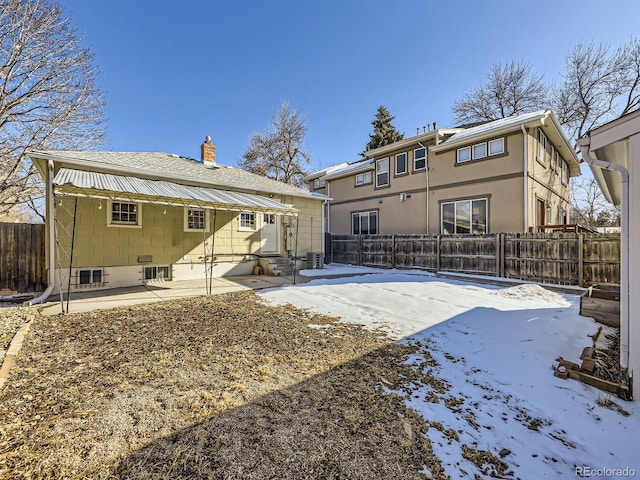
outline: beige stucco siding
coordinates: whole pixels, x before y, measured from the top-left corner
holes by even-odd
[[[351,201],[346,203],[332,204],[330,216],[331,220],[331,232],[335,234],[352,234],[352,213],[368,211],[378,211],[379,234],[417,234],[426,232],[426,193],[423,187],[422,191],[409,194],[410,198],[400,201],[400,195],[395,193],[357,201]]]
[[[524,199],[522,194],[523,182],[521,177],[491,181],[487,180],[481,183],[475,183],[449,188],[440,188],[430,190],[429,214],[430,218],[429,234],[436,234],[441,233],[441,204],[445,202],[474,199],[486,198],[488,209],[488,232],[515,232],[522,231],[522,216]]]

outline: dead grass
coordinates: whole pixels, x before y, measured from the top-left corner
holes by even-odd
[[[426,433],[429,427],[415,412],[406,408],[402,397],[391,393],[419,373],[405,362],[416,347],[399,345],[374,332],[290,307],[264,306],[253,292],[242,292],[205,298],[189,299],[114,310],[35,319],[10,379],[0,397],[0,478],[21,479],[93,478],[174,479],[212,478],[281,479],[328,478],[370,479],[375,478],[426,478],[421,472],[426,466],[435,478],[446,478],[439,460],[434,456]]]

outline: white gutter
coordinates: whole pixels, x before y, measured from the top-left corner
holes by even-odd
[[[48,244],[49,263],[48,274],[48,285],[43,294],[38,297],[24,303],[25,306],[43,303],[50,296],[55,284],[55,204],[53,194],[53,160],[47,160],[47,187],[48,191],[47,206],[48,235],[49,239]]]
[[[597,159],[590,156],[591,137],[579,139],[583,160],[590,165],[609,170],[614,170],[620,172],[622,185],[621,240],[621,295],[620,340],[620,365],[622,369],[626,371],[629,365],[629,342],[630,320],[629,302],[630,294],[629,271],[629,172],[626,167],[620,164]]]
[[[524,124],[520,125],[523,135],[523,142],[524,172],[523,176],[524,180],[523,212],[523,218],[524,224],[523,233],[528,233],[528,135]]]

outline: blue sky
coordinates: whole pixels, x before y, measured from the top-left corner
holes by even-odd
[[[466,92],[482,83],[491,66],[496,62],[525,61],[551,81],[560,82],[566,53],[580,41],[604,43],[614,48],[640,35],[640,2],[636,0],[540,0],[536,2],[501,0],[420,1],[416,0],[380,1],[195,0],[180,2],[165,0],[59,0],[93,52],[100,71],[97,81],[106,94],[108,151],[161,151],[199,158],[200,146],[206,135],[212,135],[221,164],[235,165],[241,157],[252,132],[266,129],[282,98],[304,113],[308,130],[306,150],[313,158],[313,169],[359,158],[372,130],[371,122],[379,105],[385,105],[396,117],[394,125],[407,136],[415,135],[417,128],[437,122],[440,127],[454,127],[450,106]]]

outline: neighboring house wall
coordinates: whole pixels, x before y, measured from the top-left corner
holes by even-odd
[[[403,142],[403,146],[375,156],[373,162],[367,167],[357,169],[351,174],[329,180],[331,201],[330,206],[331,232],[351,234],[353,230],[353,214],[364,212],[377,212],[378,233],[385,234],[395,233],[402,234],[425,233],[427,224],[426,211],[426,156],[415,156],[416,151],[426,153],[430,143],[423,141],[424,149],[420,144]]]
[[[523,231],[524,187],[523,175],[524,167],[522,133],[496,137],[487,137],[481,141],[477,139],[465,145],[431,154],[430,162],[429,233],[433,234],[444,233],[442,229],[442,217],[443,205],[470,200],[486,201],[486,213],[484,217],[488,223],[486,232],[508,232]],[[501,138],[504,139],[504,152],[494,155],[488,155],[481,159],[458,162],[458,150]],[[484,222],[480,221],[477,227],[484,230]]]
[[[435,132],[429,137],[422,135],[398,142],[398,149],[392,145],[371,151],[370,184],[359,186],[355,178],[367,169],[353,164],[352,172],[348,169],[326,176],[329,184],[331,234],[354,234],[353,213],[374,211],[378,224],[377,233],[386,234],[524,232],[545,225],[559,225],[568,223],[570,170],[566,161],[571,160],[574,175],[579,174],[578,161],[550,111],[540,111],[467,129],[442,130],[440,143],[434,146]],[[423,147],[427,147],[428,176],[424,168],[416,168],[414,153]],[[400,164],[406,167],[406,173],[398,174],[398,155],[402,155]]]
[[[542,151],[540,129],[536,128],[529,132],[529,161],[528,165],[529,183],[528,222],[530,227],[536,227],[542,224],[564,224],[569,223],[570,193],[569,177],[565,167],[566,154],[559,145],[552,143],[550,139],[544,137],[544,159],[541,155]],[[545,215],[541,220],[540,202],[544,202]]]

